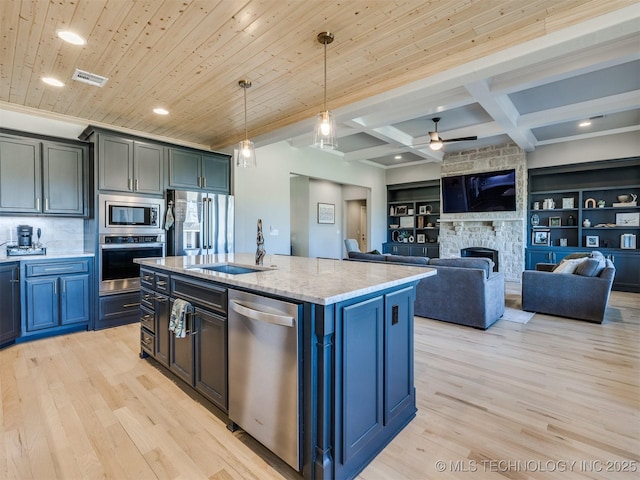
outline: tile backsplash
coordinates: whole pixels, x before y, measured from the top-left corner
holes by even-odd
[[[83,219],[71,218],[49,217],[17,217],[0,216],[0,256],[6,256],[6,244],[17,244],[17,225],[29,225],[33,227],[33,241],[36,241],[37,228],[41,228],[42,233],[40,240],[43,246],[47,248],[47,253],[63,254],[72,253],[83,253],[83,234]]]

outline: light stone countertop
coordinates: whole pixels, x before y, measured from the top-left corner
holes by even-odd
[[[428,277],[436,274],[436,270],[428,267],[408,266],[393,264],[273,255],[265,255],[262,268],[269,268],[263,271],[235,275],[200,269],[197,265],[207,265],[219,263],[228,263],[255,268],[255,255],[250,253],[235,253],[237,254],[210,255],[138,259],[134,261],[142,265],[226,284],[230,287],[237,286],[255,291],[322,305],[328,305]]]
[[[44,255],[33,255],[11,256],[7,256],[5,250],[0,256],[0,264],[5,263],[25,261],[42,261],[62,259],[71,258],[76,258],[93,257],[96,256],[92,253],[48,253]]]

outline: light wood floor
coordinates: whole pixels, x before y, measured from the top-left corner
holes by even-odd
[[[538,479],[557,478],[621,479],[637,478],[640,460],[640,295],[612,292],[606,323],[600,325],[537,314],[525,325],[500,320],[486,332],[416,317],[415,336],[415,372],[418,408],[417,418],[359,475],[362,480],[476,478]],[[0,479],[269,479],[296,478],[290,470],[243,433],[226,431],[225,421],[201,406],[149,362],[138,358],[139,331],[136,324],[97,332],[85,332],[16,345],[0,351]],[[612,473],[624,468],[637,472]]]

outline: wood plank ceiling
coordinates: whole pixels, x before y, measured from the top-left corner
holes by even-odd
[[[170,0],[126,1],[122,0],[34,1],[1,0],[0,5],[0,102],[82,119],[88,123],[105,124],[198,145],[221,149],[239,141],[244,135],[243,93],[237,82],[246,77],[254,83],[247,93],[249,137],[260,135],[317,115],[323,103],[323,46],[316,41],[317,33],[327,30],[335,33],[335,41],[328,48],[328,107],[334,109],[389,90],[634,3],[617,0],[513,0],[385,1],[221,0]],[[70,80],[76,68],[109,78],[103,89]],[[73,29],[89,41],[84,47],[65,43],[55,35],[59,29]],[[61,89],[42,84],[42,76],[55,76],[67,84]],[[171,114],[163,118],[151,113],[155,106],[167,107]]]

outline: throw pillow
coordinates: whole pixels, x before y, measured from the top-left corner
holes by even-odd
[[[578,265],[584,262],[590,258],[586,257],[581,257],[583,258],[563,259],[553,271],[552,273],[569,274],[573,274],[576,269]]]
[[[579,264],[575,269],[574,273],[578,275],[590,277],[594,277],[599,276],[602,271],[605,267],[605,263],[604,258],[588,258]]]

